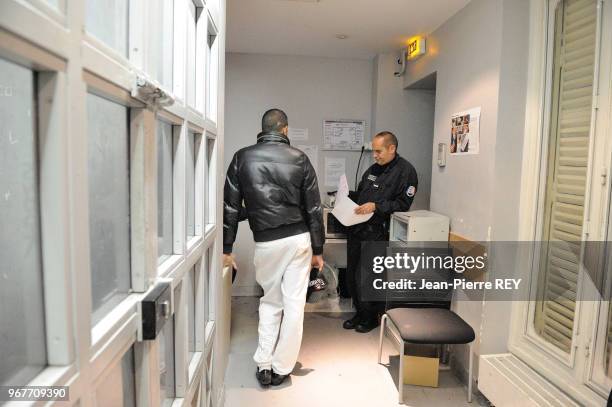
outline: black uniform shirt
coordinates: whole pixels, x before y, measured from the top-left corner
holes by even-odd
[[[406,160],[396,154],[395,158],[387,164],[382,166],[377,164],[372,165],[363,175],[358,187],[357,194],[357,203],[360,205],[369,202],[375,203],[375,212],[371,219],[365,223],[371,226],[382,226],[388,233],[389,221],[390,215],[395,212],[401,212],[409,210],[417,190],[418,184],[418,178],[415,168]]]

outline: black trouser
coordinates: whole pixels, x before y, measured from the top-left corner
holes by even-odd
[[[384,303],[379,301],[363,301],[361,286],[362,280],[361,272],[372,272],[367,268],[362,271],[361,265],[362,255],[362,242],[371,241],[387,240],[384,233],[353,234],[349,232],[347,238],[347,266],[346,277],[348,288],[357,312],[362,320],[373,320],[378,318],[378,315],[384,311]]]

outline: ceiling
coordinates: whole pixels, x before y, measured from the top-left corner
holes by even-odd
[[[380,52],[396,50],[402,47],[406,40],[413,35],[430,33],[467,4],[470,0],[264,0],[227,0],[227,52],[238,52],[289,55],[302,55],[349,58],[371,58]],[[347,35],[346,39],[336,39],[337,34]]]

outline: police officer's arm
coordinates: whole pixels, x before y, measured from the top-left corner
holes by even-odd
[[[235,154],[229,166],[224,187],[224,196],[223,241],[223,254],[232,254],[233,244],[235,240],[242,206],[242,193],[238,178],[238,167],[237,154]]]
[[[323,251],[323,247],[325,239],[324,237],[322,209],[316,173],[308,158],[304,153],[303,158],[303,165],[304,177],[302,187],[302,193],[303,205],[305,212],[306,222],[310,232],[313,255],[321,255]]]
[[[386,200],[380,200],[375,202],[375,212],[381,215],[388,216],[395,212],[400,212],[409,211],[418,187],[418,180],[416,171],[412,168],[409,173],[405,176],[402,174],[401,179],[396,185],[393,194],[393,198]]]

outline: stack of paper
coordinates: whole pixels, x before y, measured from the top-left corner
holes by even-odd
[[[340,178],[340,179],[336,196],[335,205],[332,214],[345,226],[350,226],[368,221],[372,217],[373,213],[365,215],[356,214],[355,209],[360,206],[358,205],[348,197],[348,192],[349,192],[347,179],[344,173]]]

